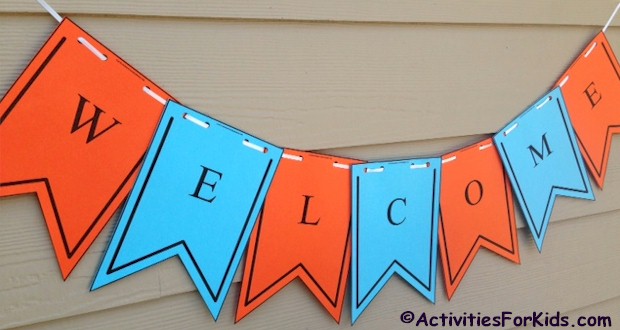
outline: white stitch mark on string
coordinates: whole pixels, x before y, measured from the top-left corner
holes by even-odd
[[[243,145],[247,147],[263,153],[267,153],[268,151],[268,149],[264,147],[259,146],[253,143],[246,139],[244,139],[242,143],[243,143]]]
[[[453,161],[457,159],[457,156],[453,156],[448,158],[447,158],[443,160],[442,159],[442,164],[443,164]]]
[[[479,148],[480,151],[485,150],[493,146],[493,144],[491,143],[487,143],[489,144],[481,145]]]
[[[540,104],[536,106],[536,109],[540,109],[546,104],[550,101],[552,100],[552,96],[549,96],[543,100]]]
[[[83,37],[78,37],[77,41],[83,45],[100,59],[100,60],[105,61],[107,60],[107,56],[102,53]]]
[[[505,131],[503,132],[504,136],[506,136],[512,132],[513,130],[517,128],[518,124],[519,123],[516,123],[513,125]]]
[[[283,159],[287,159],[297,161],[303,161],[303,157],[301,156],[294,155],[283,153],[282,156]]]
[[[372,169],[373,168],[365,168],[365,173],[380,173],[384,171],[384,167],[382,165],[381,167]]]
[[[561,88],[564,87],[564,86],[569,79],[571,77],[567,75],[560,83],[559,85]]]
[[[160,103],[165,105],[166,104],[166,100],[151,90],[149,87],[145,86],[144,85],[143,90],[144,92],[156,100]]]
[[[412,169],[418,169],[429,168],[430,166],[430,162],[427,162],[423,164],[418,164],[412,163],[410,167]]]
[[[337,162],[334,162],[333,165],[333,167],[343,169],[349,169],[350,167],[350,166],[346,164],[342,164]]]
[[[596,41],[595,43],[593,43],[591,47],[588,50],[584,56],[586,59],[589,56],[597,45]]]
[[[40,5],[55,19],[60,23],[62,20],[62,18],[46,1],[42,0],[37,0]]]
[[[602,31],[604,34],[612,22],[614,18],[618,12],[620,8],[620,3],[618,3],[618,4],[613,12],[611,16],[607,22],[602,30]]]
[[[209,124],[198,119],[186,113],[183,116],[183,118],[195,124],[204,128],[209,128],[210,126]]]

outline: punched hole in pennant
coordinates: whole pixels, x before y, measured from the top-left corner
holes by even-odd
[[[243,145],[247,147],[263,153],[267,153],[268,152],[268,148],[259,146],[253,143],[246,139],[244,139],[242,143],[243,143]]]
[[[165,105],[166,104],[166,100],[157,94],[153,91],[147,86],[144,86],[142,90],[148,95],[150,96],[160,103]]]
[[[365,168],[364,171],[366,173],[380,173],[384,171],[384,166],[382,166],[378,168]]]
[[[431,164],[429,163],[431,162],[425,162],[427,163],[419,164],[412,163],[410,166],[411,169],[418,169],[429,168]],[[454,158],[456,158],[455,156]]]
[[[504,136],[506,136],[512,132],[512,131],[518,127],[518,123],[513,124],[510,128],[509,128],[505,131],[503,133]]]
[[[564,87],[564,86],[567,82],[569,80],[570,76],[567,75],[560,83],[559,85],[560,87]]]
[[[590,55],[597,45],[597,44],[595,41],[590,48],[588,50],[584,56],[586,58]]]
[[[443,164],[453,161],[457,159],[457,156],[453,156],[448,158],[447,158],[443,160],[442,159],[442,164]]]
[[[297,161],[303,161],[303,157],[302,156],[294,155],[283,153],[282,156],[282,158]]]
[[[480,151],[487,149],[493,146],[493,144],[491,143],[487,143],[489,144],[481,145],[479,148]]]
[[[189,114],[185,113],[183,116],[183,118],[195,124],[204,128],[209,128],[210,126],[210,124],[206,122],[200,120],[194,117]]]
[[[350,167],[349,165],[336,162],[334,162],[333,165],[333,167],[343,169],[349,169]]]
[[[546,104],[550,101],[552,100],[552,96],[548,96],[548,97],[544,99],[541,103],[536,106],[536,109],[540,109]]]
[[[77,39],[79,43],[81,43],[83,45],[94,54],[101,60],[103,61],[107,61],[107,56],[102,53],[95,47],[83,37],[78,37]]]

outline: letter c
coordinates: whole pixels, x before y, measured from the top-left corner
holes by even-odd
[[[387,212],[388,221],[393,225],[399,225],[403,223],[406,219],[406,217],[403,217],[399,222],[395,222],[392,217],[392,209],[395,203],[398,201],[402,202],[406,207],[407,200],[406,202],[406,198],[397,198],[390,202]]]

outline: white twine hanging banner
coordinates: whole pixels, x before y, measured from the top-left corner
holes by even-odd
[[[40,5],[55,19],[60,23],[62,21],[62,17],[44,0],[37,0]]]
[[[620,2],[619,2],[616,7],[609,19],[602,30],[602,31],[604,34],[612,22],[614,18],[618,12],[620,8]]]

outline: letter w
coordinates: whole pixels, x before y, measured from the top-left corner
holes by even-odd
[[[544,159],[545,155],[545,149],[546,151],[546,155],[549,156],[552,152],[552,151],[549,146],[548,142],[546,138],[546,133],[542,135],[542,144],[540,153],[536,148],[534,148],[531,144],[528,148],[530,152],[536,167],[538,164],[537,159],[538,157],[541,161]]]
[[[82,116],[84,109],[85,105],[89,102],[86,98],[78,94],[80,98],[73,124],[72,126],[71,133],[75,133],[76,131],[90,123],[90,125],[86,143],[89,143],[115,126],[121,123],[115,118],[113,118],[114,122],[97,133],[97,128],[100,117],[105,112],[97,106],[93,104],[95,110],[94,114],[91,118],[86,120],[82,122]]]

